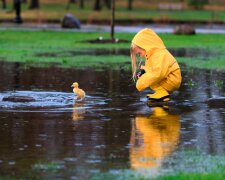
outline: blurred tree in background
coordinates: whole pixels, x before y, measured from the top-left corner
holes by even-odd
[[[128,0],[128,10],[132,10],[133,6],[132,5],[133,0]]]
[[[84,9],[84,0],[80,0],[80,9]]]
[[[187,0],[187,3],[188,5],[193,7],[197,9],[202,9],[204,5],[208,4],[210,2],[207,0]]]
[[[38,9],[39,7],[39,0],[31,0],[30,3],[29,9]]]
[[[115,14],[116,23],[149,22],[164,22],[168,23],[177,21],[182,22],[216,22],[223,23],[225,18],[225,0],[151,0],[115,0],[115,5],[116,9]],[[111,0],[40,0],[20,0],[21,4],[21,9],[24,22],[52,22],[57,23],[68,13],[73,15],[83,23],[110,23]],[[14,0],[0,0],[2,12],[0,10],[0,19],[4,22],[10,21],[15,17],[14,6]]]
[[[69,10],[70,8],[70,4],[76,4],[77,2],[77,0],[69,0],[67,6],[67,8],[65,9]],[[79,5],[80,9],[84,9],[84,0],[80,0],[79,3]]]
[[[100,11],[102,7],[102,6],[101,2],[103,1],[103,5],[104,3],[105,5],[109,10],[111,7],[111,0],[99,0],[95,0],[94,7],[93,9],[97,11]]]
[[[6,0],[2,0],[2,9],[6,9]]]

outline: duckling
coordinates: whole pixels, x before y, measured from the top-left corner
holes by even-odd
[[[75,82],[70,86],[73,87],[73,91],[76,95],[75,100],[82,101],[85,97],[85,92],[81,89],[79,88],[79,84],[76,82]]]

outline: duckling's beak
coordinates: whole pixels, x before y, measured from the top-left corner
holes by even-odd
[[[72,83],[71,87],[74,87]]]

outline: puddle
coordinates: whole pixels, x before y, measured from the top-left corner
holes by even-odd
[[[44,53],[39,53],[35,54],[35,56],[42,57],[68,57],[84,55],[93,55],[97,56],[112,55],[124,55],[129,56],[130,50],[128,49],[119,48],[117,49],[95,49],[81,50],[67,51],[52,53],[48,52]]]
[[[97,49],[81,50],[65,51],[53,52],[49,52],[39,53],[35,54],[35,56],[42,57],[69,57],[85,55],[93,55],[97,56],[114,55],[122,55],[129,56],[130,52],[130,50],[129,49],[121,48],[116,48],[114,49]],[[206,49],[200,48],[176,48],[172,49],[169,49],[169,50],[174,56],[179,57],[204,57],[202,58],[216,56],[217,54]]]
[[[36,100],[32,102],[14,102],[0,101],[0,135],[1,139],[0,150],[0,165],[1,177],[18,177],[26,179],[37,177],[41,179],[90,179],[94,174],[97,178],[104,177],[108,173],[114,177],[122,175],[128,178],[130,174],[152,177],[169,172],[173,174],[179,171],[190,172],[194,163],[198,158],[198,172],[204,172],[214,168],[224,166],[224,164],[215,164],[224,158],[225,126],[225,109],[220,107],[216,108],[210,107],[204,102],[207,98],[225,96],[225,73],[214,71],[182,68],[183,80],[180,90],[174,93],[171,98],[176,104],[168,107],[147,107],[145,100],[145,95],[148,91],[140,93],[136,91],[134,86],[130,79],[130,72],[126,71],[117,70],[106,69],[102,71],[71,69],[64,69],[55,67],[43,68],[30,68],[26,69],[20,68],[20,64],[8,63],[0,63],[0,100],[7,95],[30,96]],[[75,81],[79,82],[81,88],[85,90],[87,96],[84,102],[74,102],[71,84]],[[188,155],[191,150],[196,156]]]
[[[0,93],[0,111],[10,111],[14,112],[25,111],[30,111],[34,112],[38,111],[51,112],[55,111],[59,112],[67,111],[73,109],[73,105],[74,106],[81,104],[82,102],[76,102],[74,93],[55,92],[39,91],[8,91]],[[92,96],[86,96],[85,100],[85,104],[83,103],[83,107],[81,108],[87,109],[93,107],[91,106],[96,106],[104,104],[108,101],[111,100],[103,99],[102,97]],[[14,96],[29,97],[33,99],[33,101],[29,102],[18,102],[2,101],[3,97],[8,97],[10,96]]]

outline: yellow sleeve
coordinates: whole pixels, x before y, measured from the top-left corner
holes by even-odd
[[[147,72],[141,76],[137,81],[136,83],[136,87],[138,91],[141,91],[150,86],[150,81],[151,77],[150,73]]]
[[[169,69],[169,60],[166,56],[166,54],[159,54],[161,55],[157,56],[157,59],[153,59],[151,62],[151,66],[147,64],[146,63],[145,69],[146,73],[144,74],[137,80],[136,87],[139,90],[137,91],[141,91],[148,87],[149,87],[157,83],[158,83],[167,77]]]

